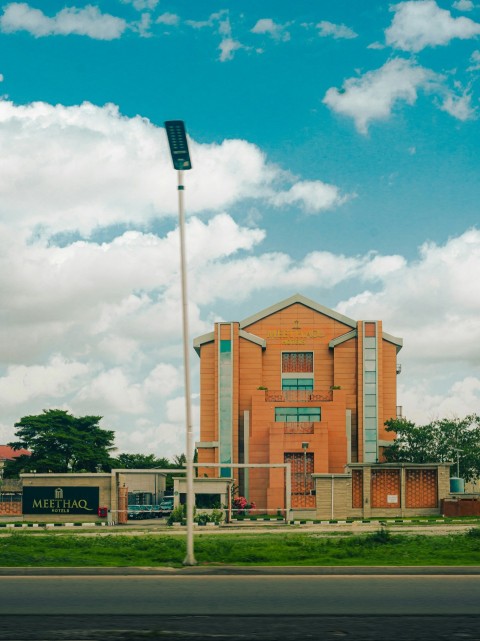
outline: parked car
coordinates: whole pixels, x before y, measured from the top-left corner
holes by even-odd
[[[128,519],[137,520],[146,518],[146,515],[145,506],[139,505],[129,505],[128,508]]]
[[[159,505],[159,516],[169,516],[173,510],[174,504],[174,496],[164,496]]]

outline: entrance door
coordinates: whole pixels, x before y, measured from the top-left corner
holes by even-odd
[[[313,453],[308,453],[284,453],[284,463],[291,463],[291,505],[292,509],[305,508],[315,508],[315,496],[311,493],[314,489],[314,482],[311,476],[314,470],[314,457]]]

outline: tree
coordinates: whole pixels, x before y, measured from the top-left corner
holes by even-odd
[[[38,472],[94,472],[98,469],[111,470],[110,453],[113,449],[114,432],[99,427],[100,416],[89,416],[75,417],[65,410],[49,409],[38,415],[25,416],[15,423],[17,441],[8,444],[15,450],[25,448],[31,451],[31,456],[21,456],[5,465],[6,476],[13,476],[22,471],[29,472],[34,470]]]
[[[123,453],[118,455],[115,459],[112,459],[112,467],[124,469],[144,469],[159,468],[166,469],[174,467],[168,459],[163,457],[157,459],[154,454],[144,455],[146,454],[133,454]]]
[[[470,481],[480,477],[480,416],[473,414],[461,419],[438,419],[426,425],[418,426],[412,422],[405,419],[391,419],[385,423],[387,431],[396,433],[396,437],[392,445],[385,449],[385,457],[388,462],[401,462],[424,463],[451,462],[455,464],[452,470],[456,475],[457,450],[461,450],[459,454],[459,463],[460,477]]]

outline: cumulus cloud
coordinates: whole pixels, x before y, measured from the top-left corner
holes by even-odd
[[[286,41],[290,40],[290,34],[287,30],[288,24],[284,25],[277,23],[271,18],[262,18],[264,19],[259,19],[251,30],[252,33],[257,34],[267,34],[271,37],[276,40]]]
[[[476,71],[480,70],[480,50],[475,50],[472,54],[470,58],[470,63],[472,64],[468,67],[467,71]]]
[[[26,31],[37,37],[42,37],[54,35],[81,35],[100,40],[111,40],[120,38],[127,28],[126,20],[111,15],[101,13],[98,7],[90,5],[80,9],[74,7],[64,8],[52,17],[45,15],[41,10],[32,8],[27,3],[10,3],[5,6],[3,14],[0,18],[0,29],[5,33],[11,33],[19,31]]]
[[[419,258],[396,270],[384,281],[385,285],[380,292],[366,292],[340,304],[338,308],[341,312],[358,318],[368,315],[384,319],[384,324],[391,328],[392,333],[398,332],[406,338],[405,350],[416,363],[421,361],[433,363],[445,360],[480,364],[480,325],[477,320],[480,313],[480,281],[476,276],[480,269],[480,230],[472,229],[442,245],[427,243],[420,248]]]
[[[471,11],[473,10],[475,5],[474,4],[471,0],[457,0],[457,1],[453,3],[452,7],[460,11]]]
[[[121,224],[145,225],[155,218],[177,216],[175,182],[165,132],[144,119],[123,117],[115,106],[97,107],[88,103],[70,107],[41,103],[19,106],[0,100],[0,209],[3,221],[26,233],[35,227],[46,234],[76,230],[89,235],[95,228]],[[188,212],[220,211],[246,198],[271,202],[276,193],[288,190],[299,181],[277,166],[268,163],[264,153],[253,144],[240,140],[226,140],[219,144],[199,144],[191,139],[190,146],[195,170],[186,176]],[[196,197],[189,198],[190,190]]]
[[[338,206],[347,201],[350,197],[341,194],[339,189],[335,186],[324,183],[320,181],[301,181],[292,186],[289,190],[274,194],[270,199],[271,203],[277,206],[298,204],[301,207],[308,213],[315,213]]]
[[[79,362],[70,362],[61,356],[55,355],[50,358],[48,363],[44,365],[12,365],[8,367],[5,375],[0,378],[0,400],[3,406],[12,406],[39,399],[49,399],[60,398],[68,394],[78,382],[90,372],[86,364]]]
[[[219,44],[220,54],[219,61],[224,62],[230,60],[232,60],[234,56],[234,52],[245,47],[239,42],[229,37],[225,37]]]
[[[160,0],[121,0],[123,4],[131,4],[137,11],[149,10],[151,11],[155,9],[159,1]]]
[[[395,14],[390,27],[385,31],[385,35],[387,44],[397,49],[412,52],[418,52],[427,47],[446,45],[454,38],[465,39],[470,39],[480,35],[480,24],[462,16],[455,19],[448,10],[441,9],[434,0],[411,0],[394,5],[391,9]]]
[[[176,26],[179,24],[180,20],[179,16],[175,14],[167,12],[165,12],[157,18],[155,22],[158,24],[162,24],[170,26]]]
[[[448,91],[446,92],[442,103],[440,109],[448,113],[457,119],[463,121],[474,119],[477,117],[477,112],[476,108],[472,106],[472,95],[469,89],[466,89],[457,94]]]
[[[382,318],[385,331],[404,338],[404,347],[399,356],[400,362],[406,363],[402,370],[399,392],[399,404],[404,406],[404,414],[413,420],[426,421],[453,413],[461,416],[467,413],[480,412],[480,378],[465,373],[477,370],[480,366],[480,282],[477,276],[480,271],[480,230],[472,229],[442,245],[427,243],[421,247],[417,259],[403,264],[382,279],[382,286],[377,292],[367,288],[360,294],[342,302],[337,307],[338,311],[354,318]]]
[[[324,37],[332,37],[335,39],[351,39],[355,38],[359,35],[350,28],[343,24],[337,24],[327,21],[322,21],[316,25],[319,30],[319,36]]]
[[[231,24],[228,10],[225,9],[211,14],[207,20],[200,21],[186,20],[185,24],[195,29],[211,28],[219,34],[221,39],[218,48],[220,50],[219,61],[224,62],[232,60],[236,51],[244,49],[248,50],[249,48],[233,37]]]
[[[440,77],[432,71],[418,65],[414,61],[398,58],[389,61],[379,69],[365,73],[363,76],[347,79],[344,83],[342,89],[330,88],[322,101],[335,112],[353,118],[357,129],[361,133],[367,133],[369,124],[375,120],[385,120],[390,116],[396,104],[402,102],[411,105],[415,103],[419,89],[430,89],[432,85],[439,83]]]

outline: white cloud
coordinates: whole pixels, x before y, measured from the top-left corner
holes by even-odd
[[[391,26],[385,32],[387,44],[402,51],[418,52],[426,47],[446,45],[454,38],[465,39],[470,39],[480,35],[480,24],[475,22],[468,18],[464,17],[453,18],[450,12],[439,7],[434,0],[417,0],[398,3],[391,8],[395,13]]]
[[[88,103],[78,106],[67,107],[36,103],[21,107],[0,99],[0,210],[3,221],[19,232],[29,233],[34,227],[46,234],[78,229],[82,234],[89,234],[96,228],[122,223],[139,225],[146,224],[154,218],[177,216],[175,178],[164,130],[139,117],[129,119],[121,116],[115,106],[97,107]],[[285,192],[299,181],[268,161],[258,147],[242,140],[226,140],[220,144],[198,144],[191,139],[190,145],[194,168],[186,177],[188,213],[193,214],[205,211],[221,211],[247,197],[268,202],[278,192]]]
[[[139,21],[132,23],[131,27],[134,31],[138,32],[141,37],[151,37],[151,32],[150,30],[152,22],[152,18],[150,13],[143,13]]]
[[[270,198],[270,202],[276,206],[293,205],[297,204],[303,208],[307,213],[315,213],[338,206],[346,202],[351,197],[342,195],[338,187],[324,183],[320,181],[301,181],[292,186],[289,190],[276,193]]]
[[[471,11],[473,10],[475,6],[472,0],[458,0],[455,2],[453,2],[452,7],[460,11]]]
[[[179,16],[175,14],[167,12],[161,15],[157,18],[155,22],[158,24],[163,24],[171,26],[176,26],[179,24],[180,20]]]
[[[463,121],[471,120],[476,118],[476,109],[472,105],[472,95],[468,89],[463,91],[459,95],[452,92],[446,92],[442,103],[440,109],[448,113],[457,119]]]
[[[463,417],[468,414],[480,411],[480,379],[475,377],[467,377],[452,384],[440,393],[434,391],[432,384],[432,377],[417,380],[415,385],[408,386],[400,382],[398,392],[403,404],[403,412],[407,419],[412,420],[418,424],[427,424],[435,419]]]
[[[220,55],[219,60],[222,62],[232,60],[234,56],[234,52],[245,47],[240,43],[240,42],[228,37],[222,40],[219,46],[220,51]]]
[[[398,357],[403,366],[399,386],[398,404],[404,406],[404,414],[412,420],[420,422],[452,414],[461,416],[474,412],[480,413],[480,381],[477,374],[480,366],[480,282],[480,230],[473,229],[441,245],[427,243],[421,247],[418,260],[407,263],[383,278],[382,288],[376,293],[368,290],[338,305],[337,310],[354,318],[382,318],[385,331],[404,338],[404,347]]]
[[[472,229],[440,246],[433,243],[424,244],[420,249],[419,260],[408,263],[384,279],[384,287],[380,293],[365,292],[360,298],[355,297],[337,306],[340,312],[360,318],[367,316],[383,319],[388,331],[405,336],[405,351],[414,363],[464,362],[480,365],[480,326],[478,319],[480,312],[480,280],[476,277],[480,270],[480,230]]]
[[[433,72],[423,67],[416,65],[413,61],[396,58],[389,61],[379,69],[365,73],[363,76],[347,79],[344,83],[342,89],[330,88],[322,101],[335,112],[353,118],[358,131],[365,134],[370,123],[375,120],[385,120],[389,118],[396,104],[402,102],[411,105],[415,103],[419,89],[429,89],[440,81],[440,77]]]
[[[327,21],[322,21],[316,25],[319,30],[319,36],[324,37],[332,37],[335,39],[351,39],[355,38],[359,35],[350,28],[343,24],[337,24]]]
[[[87,36],[94,39],[109,40],[120,38],[127,28],[126,20],[107,14],[102,14],[97,7],[89,5],[82,9],[73,7],[62,9],[53,17],[46,16],[41,10],[32,8],[27,3],[11,3],[5,6],[3,14],[0,18],[0,28],[5,33],[11,33],[19,31],[26,31],[37,37],[41,37],[53,35],[69,35],[73,34]]]
[[[466,70],[471,71],[476,71],[480,70],[480,50],[475,50],[472,54],[470,58],[471,66]]]
[[[132,4],[135,9],[139,11],[148,10],[153,11],[158,4],[159,0],[121,0],[123,4]]]
[[[79,362],[70,362],[58,355],[53,355],[46,365],[12,365],[7,368],[6,376],[0,377],[0,401],[4,407],[11,405],[15,406],[30,401],[37,401],[37,399],[45,399],[60,398],[68,394],[78,382],[90,372],[86,364]]]
[[[259,19],[251,30],[252,33],[257,34],[267,34],[276,40],[286,41],[290,40],[290,34],[287,30],[288,24],[284,25],[277,23],[270,18],[262,18],[264,19]]]
[[[225,9],[211,14],[207,20],[200,21],[186,20],[185,24],[195,29],[212,28],[222,37],[218,49],[220,50],[219,61],[224,62],[233,60],[235,51],[242,50],[249,50],[250,48],[244,45],[233,37],[231,25],[229,17],[229,11]]]

